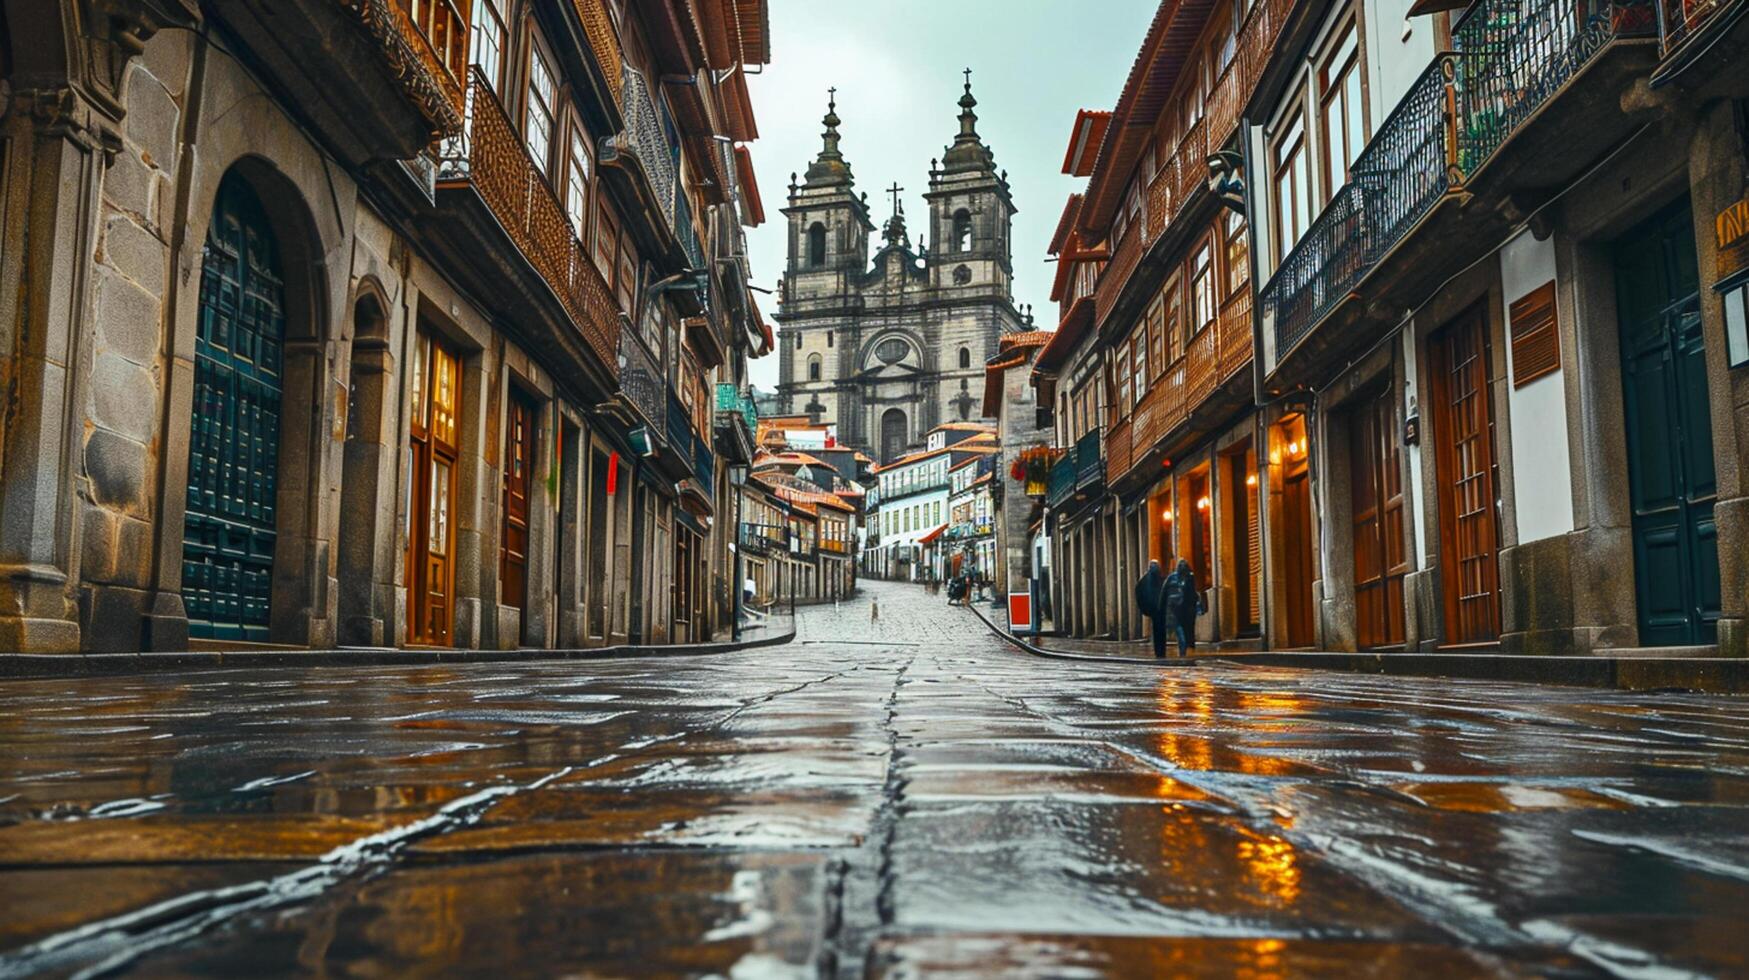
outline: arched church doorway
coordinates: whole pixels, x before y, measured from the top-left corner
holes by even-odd
[[[884,412],[881,418],[881,463],[889,463],[902,455],[909,441],[907,419],[902,409],[890,408]]]
[[[221,182],[204,248],[195,343],[195,370],[183,555],[183,591],[191,637],[265,642],[269,637],[275,547],[284,346],[286,335],[286,292],[279,245],[260,199],[247,180],[232,171]]]

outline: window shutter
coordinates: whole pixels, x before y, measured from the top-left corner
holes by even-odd
[[[1509,311],[1513,361],[1514,387],[1521,388],[1560,369],[1560,356],[1557,312],[1555,298],[1555,283],[1550,281],[1512,304]]]

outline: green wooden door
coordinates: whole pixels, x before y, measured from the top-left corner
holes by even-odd
[[[195,352],[195,373],[184,542],[183,593],[192,637],[263,642],[268,639],[273,556],[275,547],[282,352],[285,331],[284,290],[277,247],[260,201],[246,182],[233,175],[222,181],[204,248]]]
[[[1689,203],[1686,199],[1628,235],[1615,249],[1615,267],[1620,321],[1640,642],[1648,646],[1715,643],[1721,591],[1713,508],[1716,492],[1709,402],[1699,310],[1697,257]]]

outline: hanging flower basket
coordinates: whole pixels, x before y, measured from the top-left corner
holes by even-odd
[[[1025,491],[1028,495],[1043,496],[1047,490],[1049,472],[1053,463],[1062,456],[1062,451],[1045,446],[1025,449],[1015,457],[1009,475],[1013,481],[1025,484]]]

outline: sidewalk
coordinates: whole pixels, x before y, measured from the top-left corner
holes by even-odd
[[[1749,659],[1642,655],[1599,655],[1573,656],[1504,654],[1496,652],[1426,652],[1396,653],[1300,651],[1222,652],[1204,647],[1186,660],[1172,656],[1155,661],[1149,641],[1090,640],[1048,636],[1016,638],[996,624],[982,608],[973,610],[1001,636],[1038,655],[1162,667],[1223,664],[1376,674],[1380,675],[1512,681],[1635,691],[1676,690],[1721,694],[1749,694]]]
[[[690,657],[714,655],[790,643],[795,637],[794,623],[785,611],[757,627],[744,629],[741,643],[719,638],[707,643],[667,645],[624,645],[570,649],[519,648],[504,650],[478,650],[443,648],[343,648],[319,650],[274,650],[256,649],[96,654],[32,654],[0,653],[0,680],[133,674],[166,671],[189,671],[222,669],[375,666],[554,661],[564,660],[587,661],[653,657]]]

